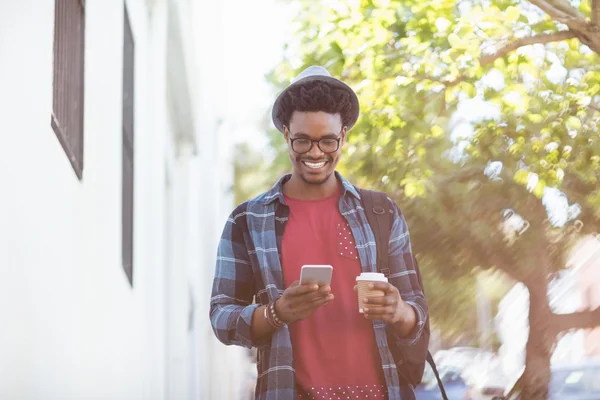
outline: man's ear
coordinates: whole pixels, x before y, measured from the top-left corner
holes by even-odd
[[[341,133],[342,140],[342,144],[343,146],[346,142],[347,138],[347,126],[344,126]]]
[[[283,128],[283,133],[285,141],[287,142],[289,137],[289,131],[287,127],[287,126],[284,125]]]

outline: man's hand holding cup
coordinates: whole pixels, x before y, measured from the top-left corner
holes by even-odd
[[[387,282],[387,278],[382,273],[362,273],[357,279],[357,286],[354,288],[358,291],[359,312],[363,313],[365,318],[371,320],[379,320],[395,326],[397,330],[403,332],[414,326],[416,318],[414,309],[403,301],[397,288],[393,285]]]

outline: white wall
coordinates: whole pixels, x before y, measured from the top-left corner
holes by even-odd
[[[50,125],[52,101],[54,1],[22,0],[16,1],[0,0],[0,171],[0,399],[235,399],[248,370],[245,350],[225,347],[214,340],[207,317],[216,246],[225,216],[233,205],[222,189],[231,183],[227,145],[218,138],[217,111],[208,106],[211,90],[197,90],[198,103],[191,104],[198,113],[197,133],[200,150],[194,155],[177,150],[166,98],[166,1],[153,1],[151,13],[142,0],[127,0],[136,47],[134,284],[131,289],[121,266],[121,129],[123,6],[121,1],[86,1],[85,147],[83,180],[79,182]],[[206,82],[214,68],[192,58],[191,76],[197,68],[199,89]],[[208,19],[219,10],[203,6],[193,13]],[[193,330],[188,332],[189,312],[193,304]],[[216,51],[217,42],[206,51]]]
[[[160,141],[139,139],[136,144],[136,193],[134,290],[130,288],[121,266],[121,100],[123,5],[119,2],[87,2],[85,104],[85,164],[83,181],[78,181],[49,123],[52,104],[53,1],[1,2],[0,10],[2,74],[1,109],[5,111],[0,156],[2,165],[0,169],[2,222],[0,252],[3,278],[0,282],[0,308],[4,327],[1,331],[0,398],[72,399],[148,399],[162,397],[160,333],[154,333],[161,324],[160,303],[155,297],[152,275],[161,271],[161,197],[151,195],[151,191],[160,193],[162,184],[153,168],[153,155],[159,155]],[[148,110],[144,103],[144,85],[137,85],[136,132],[138,137],[159,134],[148,130]],[[144,11],[133,6],[131,10],[139,59],[145,59]],[[137,64],[137,84],[149,78],[141,62]]]
[[[224,52],[235,52],[239,49],[224,47],[224,29],[235,29],[226,22],[231,18],[222,11],[223,3],[219,1],[203,1],[194,3],[189,12],[193,15],[194,47],[195,47],[198,90],[196,94],[198,112],[197,127],[198,133],[197,156],[194,162],[192,180],[205,182],[193,195],[193,203],[199,205],[196,218],[200,227],[199,238],[201,245],[194,250],[199,262],[199,266],[192,266],[190,272],[198,292],[198,327],[200,354],[204,355],[199,366],[200,374],[208,391],[204,399],[246,399],[247,389],[255,381],[255,367],[248,361],[248,351],[242,347],[224,346],[215,338],[209,319],[209,302],[214,274],[217,244],[227,218],[234,208],[232,187],[233,183],[232,143],[234,133],[226,117],[231,111],[231,103],[224,94],[232,77],[225,74]],[[244,74],[244,60],[239,60],[239,73]],[[217,196],[208,196],[209,191],[220,194]],[[235,96],[236,92],[229,92],[229,96]]]

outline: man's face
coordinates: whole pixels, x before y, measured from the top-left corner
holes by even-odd
[[[347,128],[342,125],[342,120],[340,114],[330,114],[323,112],[296,112],[292,114],[289,127],[284,127],[284,134],[288,147],[289,156],[294,170],[294,174],[308,184],[324,184],[332,175],[340,159],[342,146],[345,142]],[[303,152],[309,144],[313,145],[308,152]],[[316,143],[321,139],[321,149]],[[338,147],[333,153],[328,152]],[[295,143],[292,148],[292,139]],[[310,144],[310,140],[315,141]]]

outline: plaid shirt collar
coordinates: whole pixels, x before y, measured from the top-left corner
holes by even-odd
[[[268,205],[277,200],[281,203],[285,205],[285,202],[283,192],[283,185],[291,178],[291,174],[287,174],[280,178],[270,190],[265,194],[264,201],[263,205]],[[345,196],[349,193],[355,197],[356,199],[360,201],[360,196],[359,192],[354,185],[353,185],[340,174],[339,172],[335,171],[335,175],[338,180],[342,183],[344,190],[341,196]]]

